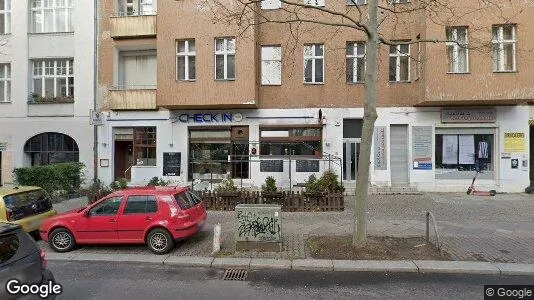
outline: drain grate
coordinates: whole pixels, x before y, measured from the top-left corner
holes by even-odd
[[[223,275],[223,280],[239,281],[243,281],[246,280],[247,276],[247,270],[239,269],[228,269],[230,270],[225,270],[224,277]]]

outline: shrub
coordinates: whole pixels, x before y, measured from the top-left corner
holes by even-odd
[[[326,170],[318,180],[314,174],[310,175],[306,183],[305,188],[307,193],[320,193],[324,192],[335,193],[339,193],[344,191],[344,189],[341,185],[336,174],[329,170],[327,172]]]
[[[261,188],[263,192],[275,192],[277,191],[276,180],[271,176],[270,176],[266,178],[265,182],[266,183],[262,185]]]
[[[233,192],[237,191],[237,188],[234,183],[232,179],[223,179],[219,185],[213,190],[218,193],[225,192]]]
[[[170,180],[165,180],[161,178],[159,178],[155,176],[155,177],[152,178],[147,185],[148,186],[166,186],[170,184]]]
[[[98,179],[94,180],[93,180],[92,184],[84,190],[85,195],[88,197],[89,203],[89,204],[97,200],[110,194],[113,190],[106,186]]]
[[[117,180],[112,182],[110,185],[111,190],[115,191],[124,189],[128,187],[128,180],[125,178],[120,178]]]
[[[14,171],[15,180],[18,185],[31,186],[39,186],[49,193],[54,194],[61,193],[72,194],[79,190],[83,182],[83,174],[84,164],[79,162],[73,163],[64,163],[49,165],[31,167],[21,168],[16,168]]]

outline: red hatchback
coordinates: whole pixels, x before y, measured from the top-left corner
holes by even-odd
[[[63,213],[47,219],[42,224],[39,231],[42,239],[49,242],[51,248],[58,252],[66,252],[72,250],[76,244],[139,244],[146,243],[149,249],[157,254],[164,254],[173,249],[175,241],[188,238],[200,231],[205,222],[207,215],[205,207],[201,199],[187,188],[176,187],[142,187],[138,188],[130,188],[115,192],[88,206]]]

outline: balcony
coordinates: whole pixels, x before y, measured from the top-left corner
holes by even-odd
[[[110,90],[110,97],[109,108],[112,110],[157,110],[156,101],[156,86],[144,86],[142,87],[135,87],[135,89],[114,88]]]
[[[132,15],[118,14],[111,17],[110,20],[110,34],[112,38],[116,39],[138,37],[156,37],[156,15]]]
[[[46,117],[69,116],[74,116],[74,100],[73,96],[65,97],[43,97],[40,95],[35,93],[31,93],[28,98],[28,110],[27,115],[31,117]]]

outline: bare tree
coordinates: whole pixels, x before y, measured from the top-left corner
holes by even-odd
[[[491,53],[491,26],[480,25],[478,18],[482,17],[496,19],[503,24],[508,23],[524,12],[524,8],[530,5],[528,1],[516,0],[505,1],[501,0],[415,0],[411,2],[407,0],[345,0],[350,2],[340,5],[324,5],[324,0],[280,0],[279,13],[274,14],[261,8],[262,2],[276,2],[276,0],[200,0],[199,4],[213,12],[213,19],[219,23],[239,26],[242,35],[251,27],[270,23],[287,25],[292,37],[298,41],[298,34],[303,34],[302,24],[311,24],[336,30],[347,30],[362,33],[366,38],[364,96],[364,114],[360,154],[356,186],[355,215],[353,238],[353,245],[366,243],[367,203],[369,180],[371,149],[375,122],[378,116],[376,106],[379,45],[393,46],[407,44],[436,43],[455,43],[460,47]],[[428,24],[440,27],[463,25],[469,27],[470,32],[475,33],[468,43],[447,37],[427,35],[425,29]],[[420,33],[400,41],[395,39],[398,31],[418,26],[422,29]],[[342,0],[325,0],[328,2],[345,2]],[[412,56],[419,63],[421,58]],[[488,31],[490,39],[486,38]]]

